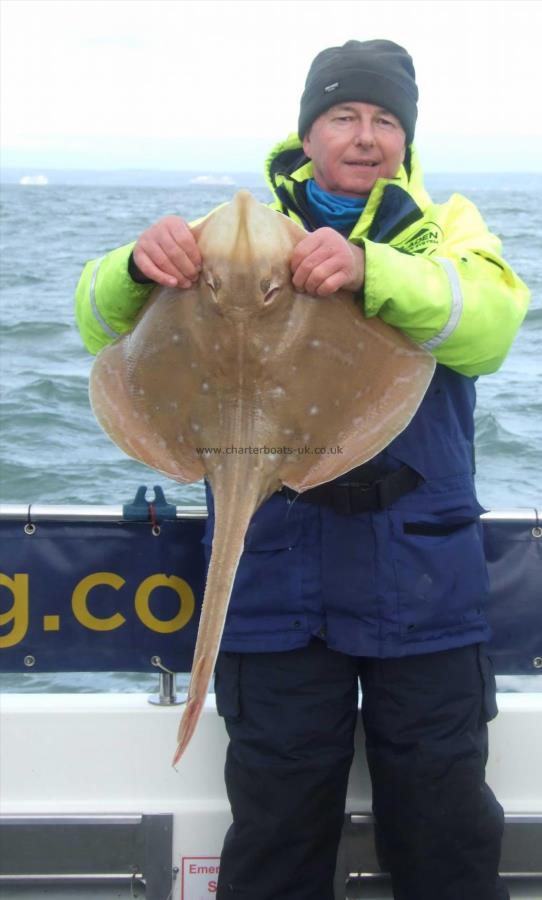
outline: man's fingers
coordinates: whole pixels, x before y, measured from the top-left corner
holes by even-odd
[[[158,271],[165,275],[175,279],[175,283],[182,287],[189,287],[197,279],[198,275],[191,263],[189,264],[190,274],[185,271],[182,266],[176,266],[169,256],[164,250],[158,242],[149,242],[149,245],[145,244],[139,248],[141,252],[145,252],[146,257]],[[134,251],[134,258],[137,264],[137,258]],[[173,284],[169,280],[166,284]]]
[[[319,294],[321,285],[331,276],[342,272],[343,281],[347,280],[340,262],[335,256],[330,259],[326,259],[312,270],[305,282],[305,291],[309,294]]]
[[[185,277],[170,260],[160,245],[157,241],[149,242],[144,243],[140,249],[146,256],[149,261],[163,274],[171,276],[177,280],[181,277]],[[137,258],[134,252],[134,258],[137,264]]]
[[[183,288],[189,287],[198,279],[202,262],[201,255],[194,236],[182,218],[174,216],[170,216],[155,223],[141,235],[134,249],[134,260],[144,274],[161,284],[172,286],[177,285]]]
[[[198,246],[193,234],[187,225],[178,219],[172,222],[169,229],[169,233],[175,245],[181,249],[186,255],[196,270],[200,270],[202,265],[202,257]]]
[[[292,256],[291,268],[293,272],[293,276],[292,280],[295,287],[300,290],[306,289],[306,284],[312,272],[329,258],[329,252],[327,248],[323,246],[319,246],[306,256],[300,256],[296,262]]]
[[[291,259],[291,268],[294,273],[298,268],[315,254],[321,259],[330,254],[325,245],[321,240],[317,232],[314,232],[301,240],[294,249]]]
[[[193,284],[187,279],[175,276],[163,270],[153,262],[145,251],[140,247],[136,256],[134,251],[134,259],[138,267],[146,276],[162,286],[188,288]]]
[[[363,249],[350,244],[342,236],[328,228],[321,228],[309,235],[297,244],[291,258],[292,281],[295,288],[313,295],[326,296],[344,287],[355,292],[363,285],[365,272],[365,261]]]
[[[199,268],[194,263],[188,254],[184,247],[179,246],[175,241],[172,236],[165,234],[159,241],[159,246],[166,258],[168,262],[173,268],[173,274],[195,281],[199,276]]]
[[[303,290],[309,293],[315,293],[320,284],[328,277],[332,274],[344,268],[344,260],[337,255],[329,256],[325,248],[319,248],[299,265],[292,279],[294,286],[299,290]]]
[[[146,252],[140,247],[134,249],[134,260],[139,270],[147,277],[159,284],[172,287],[177,285],[177,279],[171,275],[162,271],[159,267],[155,265]]]
[[[321,297],[325,297],[334,294],[344,286],[346,282],[346,277],[344,271],[341,270],[332,274],[320,283],[316,290],[309,292]]]

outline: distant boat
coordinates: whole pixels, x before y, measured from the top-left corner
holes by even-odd
[[[19,185],[47,185],[49,182],[48,178],[42,174],[38,174],[36,175],[26,175],[21,177],[19,181]]]
[[[235,181],[228,175],[214,175],[208,174],[206,175],[199,175],[194,177],[189,180],[189,184],[215,185],[230,186],[235,185]]]

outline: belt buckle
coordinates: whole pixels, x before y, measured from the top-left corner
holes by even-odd
[[[351,488],[349,484],[340,484],[336,486],[339,490],[334,493],[334,500],[333,507],[335,512],[342,515],[350,515],[352,510],[351,495]]]
[[[370,482],[361,482],[355,485],[355,489],[358,493],[360,504],[352,503],[352,512],[362,512],[375,511],[381,508],[380,503],[380,486],[383,479],[378,479]]]

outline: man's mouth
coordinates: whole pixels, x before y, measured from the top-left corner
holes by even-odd
[[[371,168],[375,167],[379,165],[379,163],[375,161],[362,161],[358,160],[356,161],[346,161],[346,164],[350,166],[365,168]]]

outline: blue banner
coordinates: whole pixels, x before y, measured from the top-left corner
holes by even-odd
[[[24,521],[0,522],[0,670],[13,672],[112,671],[153,671],[152,657],[159,657],[163,666],[173,671],[190,671],[204,586],[203,519],[163,521],[157,536],[149,523],[81,522],[37,522],[32,535],[24,533]]]
[[[122,671],[155,671],[157,657],[165,668],[177,672],[190,672],[204,586],[203,519],[180,519],[162,522],[156,535],[151,523],[37,521],[34,534],[26,534],[22,520],[0,520],[0,672]],[[491,584],[488,612],[494,635],[490,649],[498,674],[542,674],[542,540],[530,523],[512,521],[484,522],[484,537]]]

